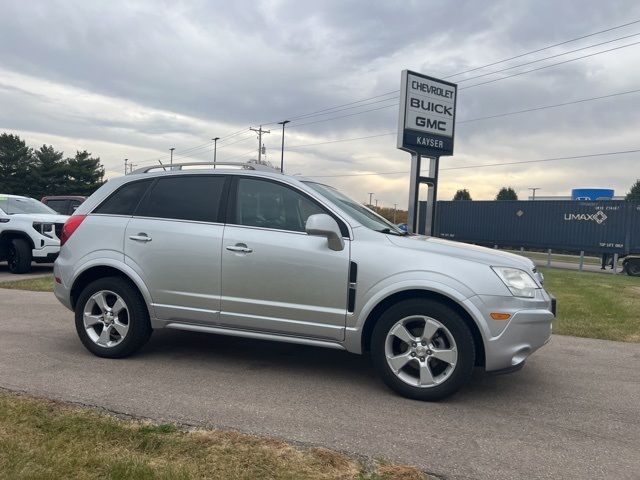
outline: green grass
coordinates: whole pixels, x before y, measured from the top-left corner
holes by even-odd
[[[558,298],[558,317],[554,324],[554,333],[583,337],[633,342],[640,342],[640,278],[623,275],[616,275],[541,268],[545,276],[545,288]]]
[[[412,468],[379,463],[366,470],[358,460],[328,449],[296,447],[279,440],[260,438],[233,432],[214,430],[185,430],[179,426],[168,424],[155,425],[143,422],[119,419],[90,410],[44,400],[0,392],[0,478],[39,480],[50,479],[101,479],[120,480],[128,479],[145,480],[150,479],[177,480],[200,479],[288,479],[422,480],[427,478],[424,474]]]
[[[505,250],[505,251],[527,257],[533,260],[546,261],[548,257],[548,253],[514,250]],[[579,264],[580,263],[580,259],[579,255],[557,254],[552,253],[551,258],[551,262],[559,262]],[[601,265],[601,259],[590,256],[584,256],[584,265]]]
[[[53,289],[53,276],[47,276],[43,277],[37,277],[21,280],[14,281],[0,282],[0,288],[11,289],[15,289],[45,292],[51,292]]]

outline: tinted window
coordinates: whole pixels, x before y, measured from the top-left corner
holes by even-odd
[[[75,211],[79,206],[82,202],[78,200],[71,200],[70,203],[70,209],[69,207],[70,213],[76,212]]]
[[[66,214],[67,206],[68,204],[68,200],[63,200],[53,199],[45,202],[45,204],[54,210],[59,213]]]
[[[151,178],[147,180],[134,182],[126,184],[121,187],[104,201],[98,208],[94,210],[94,213],[118,215],[132,215],[147,189],[153,181]]]
[[[136,215],[159,218],[177,219],[197,221],[218,222],[218,213],[225,180],[224,176],[201,176],[189,175],[187,176],[174,176],[159,179],[143,202]]]
[[[301,232],[305,230],[306,221],[309,216],[314,214],[325,213],[318,205],[294,190],[282,185],[272,182],[260,180],[241,178],[238,183],[236,206],[236,224]]]

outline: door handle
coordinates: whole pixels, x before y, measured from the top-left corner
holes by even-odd
[[[229,251],[243,253],[252,253],[253,249],[247,247],[247,245],[243,243],[238,243],[235,245],[229,245],[225,248]]]
[[[137,235],[133,235],[129,236],[130,239],[135,241],[144,242],[149,242],[153,239],[144,233],[140,233]]]

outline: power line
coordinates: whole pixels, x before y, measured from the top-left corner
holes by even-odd
[[[459,80],[457,84],[499,73],[524,66],[559,57],[580,51],[615,42],[640,35],[640,33],[635,33],[630,35],[620,37],[603,42],[598,43],[572,50],[531,61],[512,66],[478,75]]]
[[[590,57],[633,46],[640,44],[640,42],[634,42],[629,44],[624,45],[585,55],[559,62],[520,72],[515,73],[510,75],[482,82],[458,89],[459,91],[480,86],[514,77],[564,64]]]
[[[635,24],[640,23],[640,19],[626,23],[550,45],[476,67],[460,72],[442,77],[446,79],[475,71],[546,50],[552,48],[611,31]],[[287,116],[293,120],[298,120],[315,116],[325,115],[351,109],[358,108],[393,99],[391,98],[384,99],[365,104],[365,102],[387,96],[397,94],[400,90],[394,90],[389,92],[334,106],[294,116]],[[487,84],[563,64],[635,45],[640,42],[634,43],[602,51],[530,70],[519,72],[514,74],[461,88],[461,90]],[[199,149],[204,149],[211,146],[211,142],[200,146],[192,147],[184,150],[179,155],[185,157],[187,153],[193,153]],[[571,52],[566,52],[523,64],[518,66],[534,63],[577,51],[582,49],[578,49]],[[139,164],[163,159],[169,157],[168,154],[139,161]],[[250,129],[244,128],[221,138],[221,140],[227,139],[249,130]],[[393,106],[393,105],[385,106],[360,112],[353,114],[345,115],[344,117],[368,112]],[[583,48],[591,48],[595,46],[629,37],[634,35],[624,37]],[[267,123],[263,124],[268,125],[277,124],[277,121]],[[330,141],[316,144],[334,143],[339,141]],[[322,121],[315,121],[316,122],[308,122],[305,124],[320,123]],[[497,72],[492,72],[485,75],[499,73]],[[383,134],[377,136],[384,136],[390,134]],[[511,67],[502,71],[517,67]],[[371,137],[360,137],[363,138],[373,138]],[[342,116],[335,118],[344,118]],[[346,139],[340,141],[349,141]],[[466,81],[471,79],[460,80]]]
[[[532,50],[516,55],[456,73],[443,76],[444,79],[450,78],[486,68],[539,52],[594,36],[636,24],[640,23],[640,19],[622,24],[598,31],[553,44],[548,45],[544,47]],[[359,100],[334,106],[295,116],[287,116],[292,120],[303,118],[323,112],[327,112],[339,108],[365,102],[374,99],[393,94],[398,94],[399,89],[370,97],[363,98]],[[264,125],[276,124],[278,122],[271,122],[269,123],[264,123]]]
[[[479,70],[502,63],[546,50],[563,45],[587,38],[611,31],[635,24],[640,23],[640,19],[623,24],[574,38],[561,42],[549,45],[545,47],[530,51],[514,56],[477,67],[443,77],[445,79]]]
[[[463,120],[455,123],[460,124],[469,123],[484,120],[497,118],[514,115],[547,109],[554,108],[588,102],[591,101],[620,96],[640,92],[640,89],[633,90],[583,99],[555,104],[536,107],[515,111],[475,118]]]
[[[457,167],[452,167],[440,169],[442,171],[492,167],[501,166],[525,164],[557,161],[587,158],[635,153],[640,152],[640,148],[631,150],[620,151],[591,154],[571,156],[540,159],[529,160],[488,164],[469,165]],[[393,172],[382,172],[360,173],[329,175],[304,175],[310,178],[331,178],[344,177],[367,176],[378,176],[402,174],[409,174],[409,171],[395,171]]]

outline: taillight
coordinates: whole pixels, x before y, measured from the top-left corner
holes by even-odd
[[[61,236],[60,241],[60,246],[64,245],[84,220],[86,217],[86,215],[73,215],[66,221],[63,227]]]

